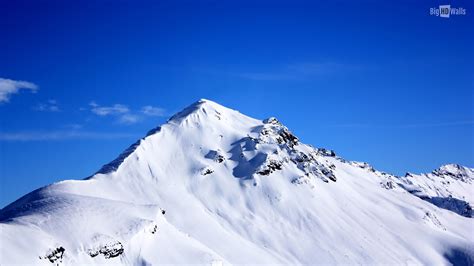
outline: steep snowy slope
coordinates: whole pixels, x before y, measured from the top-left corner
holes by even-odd
[[[364,163],[346,161],[329,150],[314,148],[304,144],[276,119],[256,120],[207,100],[201,100],[172,117],[165,125],[155,129],[94,175],[84,180],[69,180],[53,184],[26,195],[0,211],[0,264],[97,264],[101,263],[135,265],[192,263],[207,264],[413,264],[439,265],[452,263],[471,265],[474,257],[474,220],[449,204],[437,204],[436,198],[455,199],[472,205],[473,169],[449,165],[427,175],[412,175],[400,178],[376,170]]]
[[[472,217],[474,214],[471,207],[474,206],[474,193],[472,184],[474,180],[474,170],[455,164],[448,164],[450,165],[445,165],[435,170],[431,173],[420,175],[416,175],[408,173],[402,178],[400,178],[401,186],[415,195],[436,205],[441,208],[449,209],[461,215],[468,217]]]

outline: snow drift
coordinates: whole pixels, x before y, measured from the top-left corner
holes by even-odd
[[[85,180],[66,180],[35,190],[0,210],[0,264],[70,265],[83,264],[122,264],[126,265],[193,264],[221,265],[234,264],[378,264],[472,265],[474,256],[473,190],[474,170],[458,165],[446,165],[428,174],[397,177],[377,170],[366,163],[346,161],[330,150],[314,148],[303,143],[275,118],[256,120],[207,100],[200,100],[169,119],[167,123],[153,130],[113,161]]]

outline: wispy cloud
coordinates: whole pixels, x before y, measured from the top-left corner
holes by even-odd
[[[128,107],[124,105],[120,104],[115,104],[111,106],[100,106],[96,103],[92,101],[89,105],[91,106],[91,111],[95,114],[100,116],[115,115],[128,113],[130,111]]]
[[[57,112],[61,111],[59,107],[58,102],[55,100],[51,99],[44,103],[40,103],[33,108],[33,109],[37,111],[50,112]]]
[[[323,75],[339,73],[346,73],[351,72],[362,69],[361,65],[356,65],[352,64],[335,62],[321,62],[317,63],[313,62],[308,62],[306,63],[290,64],[286,66],[287,70],[294,73],[298,75],[304,75],[308,76],[315,75]]]
[[[96,115],[104,117],[105,116],[111,116],[116,117],[116,121],[121,124],[125,124],[127,125],[134,124],[143,120],[147,116],[151,116],[160,117],[166,115],[166,110],[159,107],[155,107],[150,105],[144,106],[139,110],[131,110],[128,106],[121,104],[116,104],[109,106],[102,106],[93,101],[89,104],[91,112]],[[79,110],[84,111],[84,107]]]
[[[78,131],[80,130],[59,130],[55,131],[35,131],[13,132],[0,132],[0,141],[54,141],[76,139],[110,139],[129,138],[138,136],[137,134],[110,132]]]
[[[21,90],[29,90],[34,93],[38,90],[38,86],[35,84],[30,82],[24,81],[20,81],[2,78],[0,78],[0,103],[4,103],[9,101],[12,95],[17,93]]]
[[[151,116],[155,116],[159,117],[166,116],[167,114],[165,109],[164,108],[149,106],[151,105],[147,105],[142,107],[141,111],[144,115]]]
[[[447,122],[429,123],[420,123],[398,124],[382,124],[360,123],[354,123],[340,124],[326,125],[323,127],[346,128],[368,128],[391,129],[398,129],[421,128],[427,128],[446,127],[474,125],[474,120],[465,120],[463,121],[451,121]]]
[[[252,69],[248,68],[244,71],[231,67],[216,68],[197,67],[193,70],[211,74],[226,75],[250,80],[261,81],[297,80],[304,80],[318,77],[322,77],[332,75],[352,73],[367,68],[360,65],[331,61],[327,61],[325,62],[310,62],[290,63],[277,65],[273,65],[267,68]]]
[[[141,120],[141,116],[133,114],[127,114],[129,113],[122,115],[119,118],[119,123],[124,124],[134,124],[140,121]]]
[[[116,117],[118,123],[123,124],[133,124],[139,121],[140,120],[138,116],[130,113],[131,112],[129,108],[125,105],[121,104],[115,104],[111,106],[102,106],[93,101],[89,104],[90,108],[90,111],[94,114],[103,117],[108,116],[112,116]]]
[[[323,63],[300,63],[288,64],[280,66],[275,69],[264,72],[254,72],[236,73],[235,75],[239,76],[243,78],[254,80],[265,80],[269,81],[276,80],[296,80],[305,79],[313,77],[318,76],[333,74],[339,72],[346,72],[351,69],[353,69],[356,67],[350,65],[332,62],[325,62]]]

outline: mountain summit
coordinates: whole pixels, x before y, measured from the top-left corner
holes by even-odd
[[[109,264],[140,265],[173,264],[381,264],[472,265],[474,257],[473,189],[474,169],[454,164],[443,166],[432,173],[399,177],[379,171],[365,163],[344,160],[333,151],[304,144],[291,131],[275,118],[257,120],[208,100],[200,100],[171,117],[165,124],[153,130],[92,176],[82,180],[66,180],[35,190],[0,210],[0,264],[42,264],[46,265]]]

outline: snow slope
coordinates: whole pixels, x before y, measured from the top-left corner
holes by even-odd
[[[31,192],[0,211],[0,264],[68,265],[85,264],[122,264],[127,265],[194,264],[216,265],[241,264],[377,264],[473,265],[474,256],[474,225],[472,215],[474,169],[449,164],[429,174],[398,177],[375,170],[368,164],[343,160],[328,149],[317,149],[303,143],[275,118],[259,121],[207,100],[200,100],[169,119],[167,123],[151,131],[112,162],[87,179],[62,181]]]

